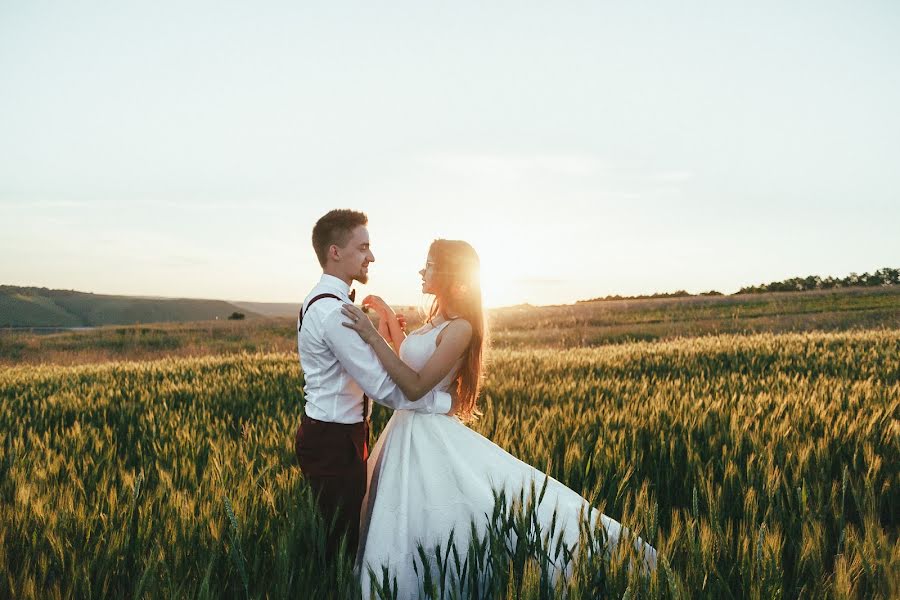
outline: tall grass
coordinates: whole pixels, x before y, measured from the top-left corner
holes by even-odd
[[[444,585],[439,568],[431,574],[430,596],[450,597],[454,588],[445,576],[468,564],[466,576],[486,597],[837,598],[892,598],[900,594],[900,544],[898,538],[900,439],[900,330],[870,332],[729,336],[570,350],[499,350],[491,353],[481,418],[473,427],[519,457],[573,488],[660,550],[660,567],[649,575],[633,568],[627,544],[607,560],[599,560],[601,531],[585,527],[582,555],[572,557],[572,577],[553,580],[543,557],[545,531],[519,537],[524,545],[508,544],[510,528],[521,533],[532,520],[528,495],[500,502],[485,536],[467,548],[443,549]],[[0,598],[261,597],[345,598],[358,596],[348,554],[335,562],[324,559],[324,524],[317,519],[310,492],[294,463],[290,442],[301,412],[303,375],[291,354],[242,355],[67,367],[23,366],[0,371]],[[383,428],[390,411],[375,410],[374,433]]]

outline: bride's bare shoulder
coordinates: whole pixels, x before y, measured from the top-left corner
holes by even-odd
[[[439,346],[444,337],[449,333],[454,339],[458,339],[462,344],[467,344],[472,336],[473,329],[471,323],[465,319],[461,318],[456,318],[451,320],[447,326],[440,332],[435,342]]]
[[[448,324],[447,329],[455,328],[456,331],[463,332],[468,333],[466,334],[471,335],[473,329],[471,323],[467,320],[461,317],[451,319],[449,326]]]

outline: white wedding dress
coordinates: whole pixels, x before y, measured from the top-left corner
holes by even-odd
[[[388,567],[390,580],[395,578],[400,599],[424,597],[422,586],[422,564],[417,549],[419,543],[429,552],[439,543],[444,553],[452,528],[455,545],[462,561],[466,553],[474,520],[479,538],[484,535],[495,504],[494,490],[505,492],[508,499],[518,498],[524,485],[527,494],[533,482],[539,492],[547,479],[546,492],[537,512],[542,531],[549,531],[554,511],[556,515],[554,542],[560,536],[571,549],[579,540],[579,518],[583,510],[593,523],[598,515],[606,531],[608,544],[614,545],[622,534],[622,525],[591,508],[581,495],[513,456],[454,417],[397,410],[392,416],[372,449],[367,466],[367,494],[362,505],[360,539],[357,566],[363,597],[369,598],[371,568],[380,583],[384,566]],[[416,371],[421,370],[436,349],[436,338],[449,321],[431,329],[425,327],[407,337],[400,349],[401,359]],[[648,566],[655,567],[657,551],[637,538],[635,545],[643,553]],[[446,392],[454,380],[461,360],[435,388]],[[437,572],[435,556],[428,554],[432,573]]]

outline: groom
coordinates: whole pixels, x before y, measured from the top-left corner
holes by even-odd
[[[334,520],[335,526],[329,535],[327,549],[329,556],[333,556],[343,535],[347,535],[347,550],[355,553],[359,539],[359,523],[361,504],[366,492],[370,399],[394,409],[407,409],[431,413],[448,413],[451,408],[451,395],[441,392],[430,392],[418,401],[410,402],[389,376],[368,344],[352,329],[342,326],[344,317],[340,309],[344,303],[352,303],[355,293],[349,289],[354,280],[364,284],[368,281],[368,265],[375,260],[370,248],[366,214],[351,210],[332,210],[318,220],[313,229],[312,243],[324,274],[304,301],[298,320],[298,350],[305,381],[305,408],[295,439],[295,449],[301,470],[317,497],[318,506],[326,524]]]

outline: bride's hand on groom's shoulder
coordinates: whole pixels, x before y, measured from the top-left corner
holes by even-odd
[[[343,314],[349,320],[343,322],[342,325],[351,329],[357,332],[363,340],[370,344],[374,342],[380,335],[368,317],[361,309],[351,304],[344,304],[341,309]]]

